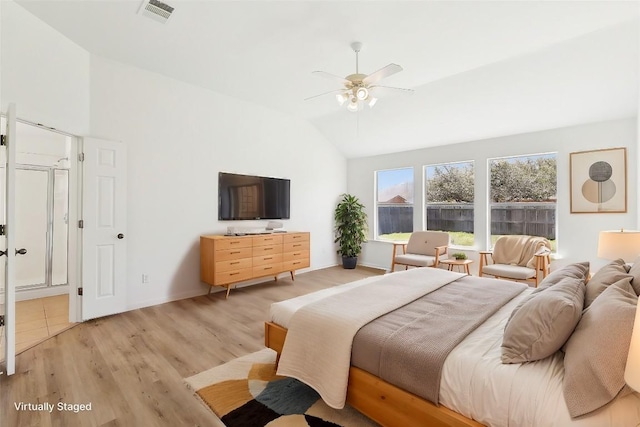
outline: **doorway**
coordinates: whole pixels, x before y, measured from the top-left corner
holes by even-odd
[[[72,182],[74,162],[70,162],[77,138],[54,130],[24,122],[17,122],[16,127],[15,222],[14,226],[16,247],[15,274],[15,296],[16,354],[72,326],[69,310],[70,292],[70,278],[75,270],[69,268],[69,254],[75,244],[70,237],[70,195],[75,186]],[[4,162],[0,162],[0,193],[6,191]],[[4,194],[0,194],[0,224],[5,224]],[[4,263],[0,263],[0,293],[4,292]]]

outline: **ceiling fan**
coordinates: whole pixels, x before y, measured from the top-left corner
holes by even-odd
[[[330,94],[335,94],[337,101],[341,106],[345,104],[348,111],[355,112],[361,110],[364,104],[368,104],[371,109],[379,99],[372,95],[379,89],[387,89],[409,93],[414,93],[412,89],[384,86],[377,84],[382,80],[403,70],[401,66],[392,63],[368,75],[359,73],[358,55],[362,47],[362,43],[358,42],[354,42],[350,45],[356,55],[356,72],[343,78],[323,71],[313,71],[314,74],[339,82],[344,86],[340,89],[334,90],[306,98],[305,100],[311,99]]]

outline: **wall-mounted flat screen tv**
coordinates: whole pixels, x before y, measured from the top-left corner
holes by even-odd
[[[236,174],[220,172],[218,183],[218,220],[225,220],[286,219],[290,219],[290,180],[286,179]]]

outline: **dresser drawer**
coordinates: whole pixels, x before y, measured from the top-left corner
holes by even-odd
[[[288,252],[297,252],[301,250],[309,250],[309,241],[297,241],[293,242],[285,243],[283,245],[283,252],[287,253]]]
[[[218,250],[214,251],[215,261],[223,261],[237,259],[246,258],[250,258],[254,255],[251,247],[245,247],[243,248],[232,249]]]
[[[253,258],[253,264],[252,264],[254,267],[259,266],[270,264],[278,263],[282,262],[283,258],[283,255],[279,253],[275,254],[270,254],[258,256]]]
[[[307,241],[307,243],[310,239],[310,234],[308,233],[292,233],[290,234],[284,234],[283,237],[283,241],[285,244],[294,242]]]
[[[297,251],[287,252],[283,254],[282,262],[283,261],[284,262],[303,259],[308,259],[310,254],[309,250],[299,250]]]
[[[243,270],[239,270],[215,273],[215,284],[218,285],[227,284],[247,280],[252,277],[251,273],[251,269],[247,269]]]
[[[252,256],[255,257],[271,254],[275,254],[282,253],[283,248],[282,244],[277,244],[279,245],[259,246],[254,246],[252,252]]]
[[[252,238],[253,242],[253,246],[279,245],[282,244],[282,235],[270,234],[266,235],[254,236]]]
[[[283,262],[282,267],[283,271],[291,271],[303,268],[306,268],[310,266],[308,257],[307,259],[299,259],[287,261]]]
[[[271,275],[275,275],[274,276],[283,271],[282,263],[276,263],[272,264],[259,266],[253,266],[253,277],[259,277]]]
[[[250,248],[252,245],[252,238],[238,238],[230,237],[228,238],[222,238],[214,240],[214,249],[217,250],[233,249],[242,248]]]
[[[215,264],[215,269],[216,273],[226,272],[228,271],[244,269],[251,268],[252,266],[252,258],[241,258],[239,259],[232,259],[224,261],[217,261]]]

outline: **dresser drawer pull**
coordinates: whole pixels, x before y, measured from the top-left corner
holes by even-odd
[[[270,247],[269,247],[268,248],[264,248],[264,251],[269,251],[274,249]]]
[[[235,273],[230,273],[230,276],[241,274],[238,272],[233,272]]]
[[[264,270],[268,270],[274,268],[272,267],[265,267]]]
[[[237,241],[231,241],[230,244],[238,244],[241,242]]]
[[[302,262],[296,261],[298,262],[293,262],[294,265],[300,264]]]
[[[231,251],[230,254],[237,254],[241,253],[241,251]]]
[[[238,264],[241,262],[237,261],[235,262],[231,262],[230,265],[233,265]]]
[[[263,260],[269,260],[273,259],[273,257],[264,257]]]
[[[297,239],[303,237],[299,235],[295,235],[291,237],[294,239]]]
[[[300,244],[294,244],[293,247],[299,247],[302,245]]]
[[[273,238],[265,238],[262,240],[267,241],[273,240]]]
[[[301,255],[301,252],[297,252],[292,254],[295,256],[297,256]]]

